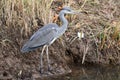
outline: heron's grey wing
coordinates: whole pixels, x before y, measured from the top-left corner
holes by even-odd
[[[25,44],[27,48],[34,48],[42,46],[46,44],[49,44],[55,37],[57,33],[57,31],[58,25],[54,24],[56,25],[52,24],[51,24],[44,26],[44,28],[41,28],[35,33],[33,35],[27,43]]]
[[[48,29],[56,28],[60,27],[56,24],[54,23],[50,23],[46,25],[41,28],[31,36],[30,40],[36,39],[34,38],[40,35],[38,34],[41,34],[41,32]]]

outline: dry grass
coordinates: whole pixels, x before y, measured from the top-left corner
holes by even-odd
[[[37,1],[31,0],[8,0],[10,1],[5,0],[1,0],[1,13],[0,13],[1,15],[1,19],[2,25],[6,25],[5,26],[10,28],[12,26],[14,28],[19,27],[17,26],[21,27],[21,34],[25,34],[26,35],[31,31],[31,27],[35,27],[34,28],[38,26],[38,22],[40,24],[43,20],[44,24],[47,24],[48,22],[52,22],[53,13],[52,15],[51,12],[52,14],[51,5],[53,1],[51,0],[43,0],[45,1],[39,0],[35,0]]]

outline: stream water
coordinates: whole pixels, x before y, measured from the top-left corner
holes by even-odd
[[[51,78],[48,79],[51,80],[120,80],[120,66],[103,66],[105,67],[101,66],[97,65],[98,66],[92,65],[94,66],[85,66],[79,67],[81,66],[73,67],[72,68],[72,73],[66,75],[58,76]]]

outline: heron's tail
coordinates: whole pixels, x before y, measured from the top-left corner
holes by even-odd
[[[31,51],[28,49],[30,48],[24,45],[21,50],[22,54],[23,53]]]
[[[32,50],[34,50],[30,48],[28,43],[27,43],[22,47],[21,52],[23,53],[28,52]]]
[[[31,51],[36,49],[37,48],[42,46],[43,45],[33,47],[29,45],[32,45],[28,43],[30,42],[28,42],[22,47],[21,52],[23,53]]]
[[[35,43],[31,41],[27,41],[25,45],[22,47],[21,52],[23,53],[31,51],[36,49],[37,48],[44,46],[45,44],[40,45],[36,44],[38,45],[32,45]]]

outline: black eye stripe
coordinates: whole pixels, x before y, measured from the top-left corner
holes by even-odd
[[[70,11],[72,10],[68,7],[65,7],[61,10],[65,10]]]
[[[61,9],[63,10],[72,11],[69,9]]]

